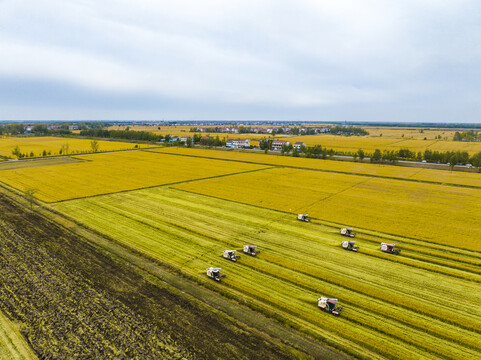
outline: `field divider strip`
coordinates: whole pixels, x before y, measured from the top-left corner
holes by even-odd
[[[190,157],[201,158],[216,160],[221,160],[235,162],[263,165],[281,168],[289,168],[303,170],[350,175],[386,179],[410,182],[423,183],[456,187],[469,188],[479,190],[481,190],[481,186],[460,184],[442,182],[442,181],[427,180],[413,179],[400,177],[371,174],[367,174],[354,172],[350,172],[338,170],[318,169],[300,166],[284,165],[260,162],[252,161],[220,158],[198,155],[179,154],[157,151],[153,151],[149,149],[140,149],[142,151],[166,155]],[[217,152],[221,150],[213,150]],[[270,155],[273,156],[280,156],[278,155]],[[336,161],[335,159],[330,161]]]

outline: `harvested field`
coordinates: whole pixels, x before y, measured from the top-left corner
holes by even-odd
[[[356,357],[404,359],[475,359],[481,356],[480,332],[481,324],[481,310],[478,305],[481,300],[480,281],[481,253],[467,251],[446,246],[359,229],[358,244],[362,247],[359,253],[346,252],[339,246],[342,239],[335,228],[324,222],[300,223],[290,214],[167,188],[154,188],[131,192],[63,202],[51,206],[89,227],[111,237],[117,241],[163,263],[170,264],[201,284],[233,298]],[[222,249],[240,249],[246,242],[260,246],[261,254],[255,258],[243,256],[237,264],[221,258]],[[338,297],[346,310],[337,318],[322,312],[315,306],[319,295]],[[221,266],[228,277],[221,283],[214,283],[205,276],[205,269],[210,266]],[[404,251],[399,257],[379,252],[380,241],[395,241]],[[289,199],[294,200],[299,194],[291,192]],[[326,192],[333,190],[326,185]]]
[[[85,161],[78,158],[69,156],[67,157],[60,157],[44,159],[33,159],[16,161],[12,161],[0,162],[0,171],[5,170],[19,169],[26,168],[47,166],[68,164]]]
[[[184,359],[197,358],[208,359],[231,358],[262,359],[287,359],[293,357],[260,335],[252,333],[217,316],[180,296],[147,281],[128,265],[112,259],[79,237],[51,222],[14,204],[6,196],[0,195],[0,255],[0,309],[24,325],[22,332],[40,358],[103,358]]]
[[[37,189],[36,197],[42,201],[51,202],[142,188],[183,181],[217,176],[261,169],[267,166],[241,163],[234,164],[219,160],[211,160],[192,158],[179,161],[178,157],[167,155],[137,151],[126,152],[77,156],[82,161],[76,163],[0,171],[0,181],[22,191],[31,188]]]

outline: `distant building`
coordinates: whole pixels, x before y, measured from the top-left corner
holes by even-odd
[[[233,148],[237,148],[250,147],[250,140],[246,139],[228,139],[226,143],[226,147]]]
[[[69,127],[68,127],[70,131],[79,130],[79,129],[78,125],[69,125]]]
[[[288,141],[280,140],[276,140],[272,142],[272,150],[276,151],[280,151],[281,150],[283,145],[287,145],[286,146],[290,145],[290,142]]]
[[[305,148],[306,144],[303,142],[297,142],[293,144],[293,148],[299,150],[300,150],[300,148],[304,146]]]

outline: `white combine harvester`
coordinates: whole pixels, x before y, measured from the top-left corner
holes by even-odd
[[[226,277],[226,275],[222,275],[221,276],[220,271],[222,269],[218,268],[211,267],[207,269],[207,276],[216,281],[220,281],[221,279]]]
[[[338,302],[338,299],[332,298],[328,298],[322,296],[318,298],[318,307],[322,309],[322,310],[332,314],[336,316],[339,316],[343,310],[343,308],[339,306],[336,306]]]
[[[236,250],[224,250],[223,253],[223,257],[229,260],[236,262],[241,257],[238,255],[236,255]]]
[[[308,215],[309,214],[298,214],[297,218],[299,221],[308,222],[310,221],[310,219]]]
[[[353,252],[358,252],[359,246],[355,246],[355,241],[351,241],[345,240],[346,241],[342,241],[341,246],[346,250],[355,251]]]
[[[243,248],[243,252],[251,256],[255,256],[261,252],[255,249],[258,247],[254,245],[244,245]]]
[[[396,255],[397,255],[402,251],[399,249],[395,249],[395,244],[381,243],[380,250],[384,252],[389,253]]]
[[[340,229],[340,234],[347,237],[353,238],[357,235],[354,232],[352,228],[344,228]]]

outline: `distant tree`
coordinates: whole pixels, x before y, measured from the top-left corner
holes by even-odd
[[[361,162],[364,159],[365,155],[364,151],[361,149],[359,149],[357,153],[358,156]]]
[[[42,155],[42,156],[46,157],[44,156],[47,156],[47,151],[45,150],[43,150]]]
[[[19,146],[17,146],[19,145],[15,146],[14,150],[12,150],[12,154],[18,157],[19,159],[21,156],[20,157],[21,153]]]
[[[95,153],[99,151],[99,144],[96,140],[92,140],[90,144],[91,148],[93,153]]]
[[[379,149],[375,149],[375,150],[372,156],[371,157],[371,162],[379,162],[381,160],[382,156],[382,154],[380,150]]]
[[[191,136],[187,137],[186,144],[187,147],[191,148],[193,144],[193,141],[191,137],[189,137]]]
[[[35,156],[33,152],[34,151],[31,151],[30,156],[30,157],[34,157]]]

